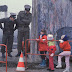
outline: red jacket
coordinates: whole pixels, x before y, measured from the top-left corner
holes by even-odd
[[[55,44],[54,46],[48,46],[47,49],[48,52],[50,53],[48,54],[55,53],[56,49],[56,48]]]
[[[47,40],[47,36],[45,35],[43,35],[41,40],[39,35],[39,37],[40,41],[39,39],[38,44],[39,51],[47,51],[47,41],[44,41],[42,40],[45,39]]]
[[[68,41],[64,41],[64,42],[59,44],[61,49],[64,51],[70,51],[71,49],[71,47]]]

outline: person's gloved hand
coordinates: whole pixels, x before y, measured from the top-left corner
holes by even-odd
[[[54,55],[54,53],[53,53],[49,56],[53,57]]]
[[[62,43],[65,42],[63,40],[59,40],[61,44]]]
[[[47,39],[42,39],[44,41]]]

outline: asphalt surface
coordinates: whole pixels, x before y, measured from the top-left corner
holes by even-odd
[[[17,65],[19,60],[19,57],[15,57],[15,56],[17,53],[17,49],[13,49],[12,55],[13,57],[12,58],[10,57],[7,58],[8,63],[7,72],[16,72]],[[48,67],[40,67],[39,64],[35,64],[37,63],[33,64],[29,62],[31,60],[27,59],[28,64],[27,62],[28,69],[25,70],[25,72],[50,72],[52,71],[48,71],[47,68]],[[6,72],[6,70],[5,63],[3,66],[0,62],[0,72]],[[64,69],[55,69],[55,71],[53,72],[63,72]],[[72,72],[72,62],[70,62],[70,67],[71,65],[70,69],[70,72]],[[2,59],[1,55],[1,51],[0,54],[0,61],[5,61],[5,59]],[[38,57],[39,61],[37,62],[41,61]],[[25,61],[25,56],[24,59]],[[30,63],[30,64],[29,65],[29,63]]]
[[[28,69],[29,70],[25,70],[25,72],[52,72],[54,71],[49,71],[45,69],[36,70],[32,70]],[[16,67],[14,68],[7,68],[7,72],[16,72]],[[6,68],[4,67],[0,67],[0,72],[6,72]],[[64,69],[55,69],[55,71],[53,72],[63,72]],[[72,72],[72,70],[69,71]]]

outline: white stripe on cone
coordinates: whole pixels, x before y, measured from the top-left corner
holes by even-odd
[[[25,71],[25,67],[17,67],[17,69],[15,70],[20,71]]]
[[[23,58],[21,57],[20,56],[19,62],[24,62]]]

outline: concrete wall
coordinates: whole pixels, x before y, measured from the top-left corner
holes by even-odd
[[[57,30],[63,27],[72,27],[72,2],[69,0],[38,0],[38,6],[37,7],[38,11],[37,9],[38,13],[38,32],[40,32],[41,28],[45,28],[47,31],[47,33],[51,33],[50,32],[54,34],[55,34]]]
[[[48,35],[48,33],[52,33],[56,38],[56,31],[63,27],[72,27],[72,2],[69,0],[32,0],[32,12],[33,16],[32,23],[31,27],[32,25],[31,30],[32,28],[31,33],[31,39],[34,39],[38,37],[40,33],[41,29],[46,29]],[[31,54],[32,52],[37,53],[37,50],[36,51],[33,49],[37,49],[37,45],[38,44],[32,43],[31,44]]]

